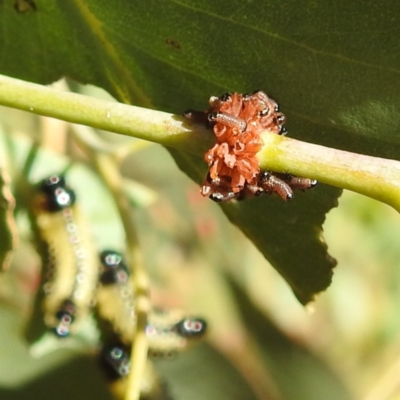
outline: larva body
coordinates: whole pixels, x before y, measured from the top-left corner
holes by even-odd
[[[103,346],[99,354],[99,363],[107,378],[110,383],[111,389],[116,398],[121,399],[125,398],[127,387],[127,380],[126,378],[129,373],[131,368],[130,353],[130,348],[118,343],[110,343]],[[160,378],[149,359],[146,363],[140,386],[140,399],[147,400],[172,400],[165,384]]]
[[[128,345],[132,343],[134,331],[136,324],[134,297],[128,269],[122,259],[122,255],[118,252],[106,250],[101,253],[100,258],[101,264],[100,285],[97,292],[97,309],[101,318],[107,321],[111,324],[114,331],[119,337],[122,342]]]
[[[76,204],[74,192],[65,186],[64,179],[57,176],[52,176],[44,181],[40,186],[39,205],[37,212],[37,224],[41,238],[45,242],[47,249],[47,257],[45,269],[45,281],[43,287],[45,294],[43,305],[45,324],[54,331],[57,336],[62,337],[68,336],[88,314],[93,306],[94,296],[97,285],[99,271],[97,259],[97,251],[91,239],[91,235],[85,220],[80,210]]]
[[[128,269],[122,260],[122,255],[112,250],[102,251],[100,256],[102,271],[100,278],[101,283],[97,295],[97,309],[99,317],[109,322],[118,338],[126,345],[131,345],[136,325],[134,298],[129,277]],[[184,317],[182,310],[152,310],[148,317],[146,332],[149,348],[149,356],[168,356],[183,351],[194,339],[203,337],[206,329],[206,322],[199,318]]]
[[[184,317],[182,310],[176,309],[168,310],[154,310],[150,313],[146,330],[149,346],[149,355],[152,357],[172,357],[188,348],[192,344],[203,337],[205,333],[207,325],[203,319],[195,317]]]

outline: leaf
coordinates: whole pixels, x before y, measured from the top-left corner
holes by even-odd
[[[30,9],[18,12],[11,2],[0,2],[0,21],[2,28],[0,35],[0,73],[47,84],[65,75],[83,83],[91,83],[104,88],[121,101],[178,113],[188,108],[205,109],[209,95],[218,95],[228,90],[246,92],[261,88],[278,100],[287,117],[290,136],[306,141],[387,158],[399,159],[400,149],[399,143],[400,107],[398,102],[400,53],[396,52],[399,26],[397,1],[376,2],[367,6],[362,1],[307,2],[268,0],[261,2],[221,0],[218,4],[190,0],[157,2],[153,1],[115,3],[103,0],[92,0],[55,3],[49,0],[36,0]],[[325,213],[334,205],[340,191],[319,187],[313,194],[297,195],[290,205],[279,204],[276,199],[268,199],[224,207],[229,216],[255,243],[289,281],[301,301],[305,302],[329,284],[332,264],[318,239]],[[179,162],[183,171],[189,171],[198,159],[182,154]],[[261,214],[265,231],[254,225]],[[304,246],[290,247],[291,242],[300,240]]]
[[[299,301],[305,304],[312,300],[315,294],[326,289],[330,283],[336,261],[327,254],[327,247],[322,237],[322,225],[325,213],[337,205],[333,195],[339,190],[325,186],[310,193],[305,194],[301,193],[297,194],[292,204],[284,203],[278,198],[263,198],[245,202],[226,204],[223,208],[231,222],[240,227],[243,231],[254,243],[271,263],[289,283]]]
[[[13,212],[15,205],[15,200],[10,189],[10,179],[5,169],[0,167],[0,270],[5,270],[8,268],[12,252],[16,245],[17,239],[17,232],[14,219]]]

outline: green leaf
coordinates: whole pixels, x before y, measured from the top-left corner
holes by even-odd
[[[332,270],[336,263],[327,253],[327,247],[322,238],[322,225],[325,213],[338,204],[333,197],[339,193],[338,189],[322,186],[311,193],[296,193],[295,199],[290,204],[282,202],[280,198],[268,198],[254,199],[250,201],[223,205],[224,210],[231,222],[240,227],[260,250],[273,266],[277,269],[290,285],[299,301],[305,304],[312,300],[315,294],[326,289],[331,284]]]
[[[0,50],[0,73],[48,84],[64,75],[84,83],[91,83],[104,88],[121,101],[179,113],[187,108],[204,109],[211,94],[218,95],[228,90],[246,92],[261,88],[278,100],[287,117],[290,135],[303,140],[377,156],[399,159],[399,142],[400,108],[398,104],[400,55],[397,50],[399,23],[398,3],[394,0],[365,5],[362,1],[308,2],[268,0],[253,2],[224,0],[217,3],[188,0],[179,1],[113,2],[97,0],[59,2],[35,0],[35,6],[19,12],[11,2],[0,2]],[[305,302],[329,284],[332,264],[318,239],[322,231],[317,225],[323,222],[325,214],[335,203],[340,191],[319,187],[313,194],[297,195],[290,205],[281,204],[274,198],[224,207],[229,216],[255,243],[289,281],[301,301]],[[179,161],[182,169],[188,171],[201,160],[182,154]],[[300,241],[303,246],[289,247],[293,241]],[[259,222],[266,228],[261,230]]]

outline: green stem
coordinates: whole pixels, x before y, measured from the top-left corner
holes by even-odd
[[[314,179],[330,185],[354,191],[386,203],[400,212],[400,161],[367,156],[312,144],[268,133],[263,134],[264,146],[258,155],[259,163],[261,168],[279,172],[289,172],[299,176]]]
[[[68,92],[63,92],[42,86],[6,77],[0,75],[0,105],[3,105],[56,118],[154,142],[201,156],[213,144],[213,135],[203,127],[192,123],[179,116],[162,112],[106,101]],[[400,162],[357,154],[307,143],[264,132],[264,147],[258,156],[261,168],[278,172],[289,172],[300,176],[312,178],[324,183],[354,191],[387,203],[400,212]]]
[[[60,91],[44,86],[0,75],[0,105],[6,106],[67,121],[146,140],[194,153],[205,152],[212,143],[212,134],[204,128],[197,126],[196,131],[192,130],[194,125],[182,117],[167,113],[123,104],[115,102],[102,100],[74,93]]]

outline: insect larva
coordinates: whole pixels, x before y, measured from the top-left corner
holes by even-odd
[[[132,342],[136,321],[135,314],[134,297],[130,281],[128,268],[123,261],[121,253],[111,250],[105,250],[100,255],[101,268],[100,281],[100,285],[97,292],[97,311],[101,319],[108,321],[112,326],[113,331],[118,335],[123,343],[128,344]]]
[[[125,377],[129,374],[130,368],[130,348],[120,343],[108,343],[103,346],[99,354],[99,361],[104,370],[109,380],[112,381]]]
[[[305,190],[313,187],[317,185],[317,180],[315,180],[307,178],[303,178],[291,175],[292,174],[276,174],[279,178],[285,181],[292,189],[296,189]]]
[[[54,175],[42,181],[38,188],[38,194],[36,211],[37,217],[37,224],[41,238],[46,243],[47,253],[44,288],[45,296],[43,304],[45,324],[59,337],[68,336],[70,332],[76,329],[82,319],[86,317],[92,306],[98,278],[98,266],[95,247],[91,240],[91,235],[81,212],[75,202],[75,193],[66,186],[64,178]]]
[[[291,187],[287,183],[275,176],[266,171],[262,171],[258,177],[260,187],[268,193],[276,192],[283,199],[287,201],[293,198],[293,192]]]
[[[134,296],[130,284],[128,269],[124,262],[120,253],[110,250],[101,252],[100,259],[103,268],[100,277],[101,284],[97,293],[97,310],[100,317],[110,323],[115,333],[126,346],[132,343],[136,323],[135,314]],[[181,310],[152,310],[148,317],[148,323],[146,329],[149,347],[149,354],[155,356],[162,356],[175,354],[187,348],[190,343],[204,335],[206,328],[206,323],[203,319],[185,317]]]
[[[100,365],[111,385],[111,389],[116,398],[125,398],[127,382],[126,378],[129,373],[131,368],[130,355],[130,348],[120,343],[113,343],[105,344],[100,351],[99,356],[99,361]],[[140,395],[140,400],[173,400],[169,393],[167,385],[161,380],[150,361],[148,360],[145,366],[144,373],[141,380]]]
[[[219,112],[213,112],[209,114],[208,115],[208,119],[210,122],[221,123],[226,125],[232,128],[236,128],[239,132],[243,132],[247,129],[247,124],[244,120],[234,116],[227,113]]]
[[[178,309],[164,310],[155,309],[149,316],[149,320],[146,329],[146,334],[148,338],[149,348],[149,355],[152,357],[171,357],[183,351],[198,340],[204,336],[207,328],[207,324],[205,320],[197,317],[190,317],[184,316],[182,311]]]
[[[209,196],[213,200],[217,202],[230,200],[235,198],[239,195],[231,190],[231,182],[230,178],[225,176],[221,177],[219,176],[215,179],[211,179],[210,173],[208,173],[206,178],[203,183],[201,187],[201,194],[204,196]]]

